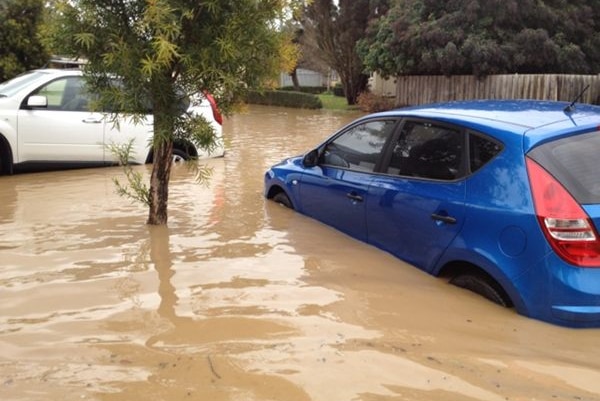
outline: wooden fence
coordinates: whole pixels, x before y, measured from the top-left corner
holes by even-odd
[[[514,74],[510,75],[494,75],[479,79],[473,76],[403,76],[395,78],[396,84],[396,105],[414,105],[444,101],[471,99],[534,99],[574,101],[587,85],[590,85],[578,102],[600,104],[600,75],[571,75],[561,74],[531,75]]]

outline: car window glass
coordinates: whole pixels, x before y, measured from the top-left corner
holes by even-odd
[[[25,87],[35,81],[47,75],[47,73],[35,71],[21,75],[20,75],[8,81],[6,81],[0,84],[0,97],[7,96],[11,96],[17,93]]]
[[[110,113],[136,113],[143,112],[147,114],[152,114],[153,112],[152,100],[149,93],[141,92],[135,95],[136,102],[128,101],[124,101],[119,95],[109,100],[104,100],[101,105],[103,110]],[[127,91],[128,89],[122,79],[114,78],[107,84],[111,89],[109,90]]]
[[[598,156],[600,152],[600,131],[595,131],[590,133],[572,136],[549,142],[535,148],[528,155],[540,164],[559,180],[578,202],[584,204],[600,204],[600,174],[598,174]]]
[[[478,135],[471,134],[469,137],[470,168],[472,173],[478,170],[489,161],[495,157],[502,150],[502,146],[498,143]]]
[[[380,120],[376,121],[370,121],[353,127],[327,144],[321,156],[320,164],[346,168],[360,171],[373,172],[379,159],[385,143],[392,133],[396,122],[395,120]]]
[[[427,122],[417,121],[408,121],[403,125],[402,130],[394,147],[387,173],[397,175],[418,177],[431,179],[452,180],[460,177],[461,163],[463,156],[463,148],[464,136],[460,130]]]
[[[47,108],[51,110],[59,110],[62,103],[66,85],[67,79],[59,79],[51,82],[45,85],[36,91],[33,95],[39,95],[47,97]]]
[[[68,77],[55,80],[38,89],[34,94],[39,95],[46,96],[48,104],[47,108],[50,110],[77,111],[89,111],[89,96],[86,90],[84,78],[79,77]]]

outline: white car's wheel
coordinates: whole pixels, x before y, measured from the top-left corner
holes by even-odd
[[[173,163],[182,163],[188,160],[189,160],[189,156],[185,151],[178,149],[173,149],[173,158],[172,156]]]

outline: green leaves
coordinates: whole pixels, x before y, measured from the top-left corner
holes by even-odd
[[[82,32],[74,35],[75,44],[78,46],[87,50],[91,49],[95,43],[96,39],[95,35],[89,32]]]
[[[44,11],[44,0],[2,0],[0,7],[0,83],[29,69],[38,68],[47,63],[49,55],[41,39],[41,34]]]
[[[559,0],[538,1],[534,0],[472,0],[439,2],[420,0],[401,0],[373,24],[359,46],[362,58],[369,70],[378,72],[385,76],[439,74],[451,75],[472,74],[479,76],[500,73],[596,73],[600,70],[600,52],[598,48],[600,27],[597,16],[600,11],[600,3],[596,0],[573,0],[566,2]]]
[[[116,192],[121,196],[128,198],[134,202],[140,202],[147,206],[150,204],[149,188],[144,182],[142,172],[134,170],[130,163],[133,145],[132,140],[121,146],[113,143],[106,147],[113,154],[123,168],[127,184],[123,184],[118,178],[113,178],[113,182],[116,187]]]
[[[164,67],[168,68],[170,64],[177,60],[181,56],[178,52],[178,46],[163,36],[157,36],[152,43],[154,51],[154,56],[153,60],[157,65],[159,69]]]

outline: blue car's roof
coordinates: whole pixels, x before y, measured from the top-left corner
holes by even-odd
[[[392,116],[417,116],[436,119],[469,127],[495,136],[502,140],[507,135],[526,135],[523,139],[525,151],[546,140],[586,130],[600,126],[600,107],[587,104],[576,103],[570,112],[565,110],[570,103],[564,102],[525,100],[477,100],[473,101],[460,101],[417,106],[394,110],[376,114]]]

